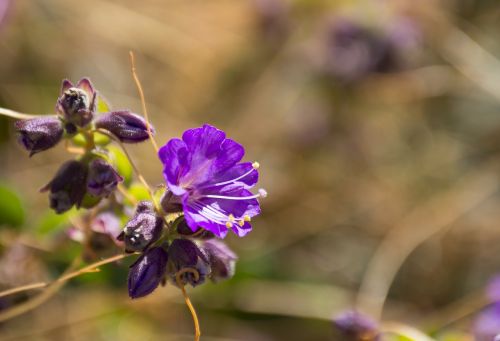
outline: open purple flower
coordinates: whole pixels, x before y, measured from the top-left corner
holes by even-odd
[[[265,195],[265,191],[259,189],[259,194],[255,195],[248,190],[256,184],[258,177],[258,163],[239,163],[244,155],[244,148],[236,142],[227,138],[224,132],[212,126],[206,124],[201,127],[185,131],[181,139],[172,139],[159,150],[159,157],[164,165],[164,176],[169,189],[173,194],[171,200],[181,202],[188,226],[194,231],[203,228],[212,232],[219,237],[224,238],[229,229],[241,237],[251,231],[250,219],[260,213],[260,206],[257,198]]]

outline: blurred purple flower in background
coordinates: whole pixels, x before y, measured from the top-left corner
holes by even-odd
[[[259,194],[255,195],[248,190],[256,184],[258,177],[258,163],[239,163],[245,152],[243,146],[226,137],[224,132],[207,124],[202,127],[185,131],[181,139],[172,139],[159,150],[159,157],[164,165],[164,176],[173,199],[182,202],[184,214],[187,224],[195,232],[201,227],[210,231],[221,238],[225,237],[229,229],[241,237],[251,231],[250,219],[260,213],[260,206],[257,198],[266,195],[265,191],[259,189]]]
[[[486,289],[486,295],[493,304],[482,311],[478,314],[473,323],[473,334],[476,341],[490,341],[497,340],[496,337],[500,335],[500,276],[496,276],[491,280]]]
[[[378,330],[379,326],[372,318],[356,311],[347,311],[334,318],[334,325],[345,341],[379,341],[380,339]]]
[[[406,65],[404,56],[409,49],[415,48],[420,40],[420,32],[411,20],[398,20],[388,26],[387,30],[378,32],[355,21],[347,18],[337,18],[328,24],[326,35],[324,61],[322,62],[324,71],[338,80],[345,83],[350,83],[361,79],[372,73],[385,73],[401,70]]]
[[[0,0],[0,28],[2,27],[8,15],[9,10],[11,6],[11,1],[9,0]]]

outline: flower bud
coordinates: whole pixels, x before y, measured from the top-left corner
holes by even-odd
[[[210,278],[214,282],[218,282],[218,281],[231,278],[235,272],[235,264],[238,257],[236,255],[228,246],[221,241],[213,239],[207,241],[203,243],[202,248],[208,256],[210,264],[211,270]]]
[[[61,94],[56,105],[56,111],[63,116],[66,121],[82,128],[92,121],[94,113],[96,109],[96,96],[97,94],[88,78],[84,78],[79,81],[74,88],[70,81],[64,80],[62,85]]]
[[[124,240],[127,252],[142,251],[144,250],[159,239],[162,233],[163,225],[163,219],[156,213],[152,204],[146,201],[141,201],[138,205],[134,216],[126,225],[122,233],[116,238],[119,240]]]
[[[162,247],[154,247],[144,252],[130,268],[128,278],[128,288],[129,296],[133,299],[146,296],[155,290],[164,278],[166,271],[166,267],[168,259],[168,254]]]
[[[116,188],[118,184],[124,180],[111,165],[102,159],[98,158],[93,160],[92,160],[89,166],[89,172],[87,182],[87,190],[91,195],[99,197],[106,197],[110,195]]]
[[[192,238],[201,239],[210,239],[215,237],[215,235],[211,232],[207,230],[200,228],[197,231],[193,232],[191,228],[188,226],[184,216],[180,216],[182,217],[176,218],[180,221],[176,222],[177,228],[177,233],[180,235]]]
[[[134,143],[141,142],[149,138],[147,122],[139,115],[126,111],[117,111],[113,112],[105,113],[96,118],[95,123],[96,127],[104,129],[110,132],[114,135],[121,141],[127,143]],[[154,128],[150,125],[151,134],[154,134]]]
[[[162,208],[163,212],[170,213],[183,212],[182,201],[178,196],[174,196],[172,192],[171,191],[167,189],[162,196],[160,200],[160,204]]]
[[[379,341],[380,339],[377,323],[369,317],[355,311],[347,311],[334,319],[334,324],[338,331],[342,336],[344,341]]]
[[[53,209],[59,214],[69,210],[74,204],[79,208],[86,191],[87,167],[83,162],[72,160],[63,164],[58,171],[53,179],[39,191],[44,192],[50,190],[49,198],[50,202],[50,207]]]
[[[188,283],[194,287],[204,282],[207,275],[209,275],[210,271],[209,261],[207,256],[193,241],[186,239],[177,239],[173,241],[168,250],[169,256],[169,266],[168,264],[169,275],[173,283],[177,285],[176,274],[181,270],[190,268],[195,270],[199,273],[197,277],[193,272],[185,272],[180,276],[181,284],[185,285]]]
[[[19,141],[26,150],[30,151],[30,156],[42,151],[46,150],[56,145],[61,139],[63,135],[63,131],[62,122],[58,119],[54,117],[43,117],[26,120],[22,120],[15,123],[15,127],[19,134]]]

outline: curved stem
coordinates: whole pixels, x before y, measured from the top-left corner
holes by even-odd
[[[195,309],[191,302],[191,301],[186,291],[181,279],[181,275],[185,273],[193,273],[196,281],[199,279],[199,273],[196,269],[190,268],[184,268],[176,273],[176,281],[182,292],[187,306],[192,316],[193,321],[195,330],[194,340],[199,341],[201,334],[198,317]]]
[[[34,309],[45,302],[62,288],[67,281],[83,274],[96,271],[98,267],[127,257],[133,254],[120,254],[91,264],[73,272],[72,270],[77,267],[81,260],[78,258],[72,263],[61,277],[51,282],[40,282],[10,289],[0,292],[0,297],[2,297],[16,293],[35,289],[48,287],[48,289],[32,299],[4,311],[0,312],[0,322],[5,321],[12,318]]]
[[[132,75],[136,84],[138,91],[140,96],[143,114],[146,121],[147,128],[147,132],[150,140],[156,153],[158,153],[159,148],[153,136],[149,119],[147,111],[144,93],[139,79],[137,75],[135,64],[135,59],[133,51],[129,51],[131,66]]]
[[[54,115],[35,115],[22,113],[18,112],[8,109],[4,108],[0,108],[0,115],[1,115],[16,119],[31,119],[36,118],[43,117],[56,116]]]

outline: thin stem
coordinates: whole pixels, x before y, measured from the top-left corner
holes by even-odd
[[[18,112],[8,109],[4,108],[0,108],[0,115],[1,115],[16,119],[30,119],[44,117],[55,116],[53,115],[35,115],[22,113]]]
[[[120,193],[134,205],[137,205],[138,201],[135,197],[132,196],[122,184],[118,184],[117,188]]]
[[[117,138],[110,132],[104,129],[100,128],[97,131],[108,136],[118,144],[125,154],[138,178],[141,182],[148,190],[149,194],[157,212],[161,214],[162,210],[160,205],[157,201],[154,192],[140,172],[138,168],[135,164],[127,150],[121,141]]]
[[[91,264],[78,270],[71,272],[80,263],[80,259],[78,258],[72,263],[61,277],[51,282],[40,282],[10,289],[0,292],[0,297],[2,297],[16,293],[36,289],[48,287],[48,289],[32,299],[28,301],[1,312],[0,313],[0,322],[13,318],[31,310],[34,309],[45,302],[62,288],[67,281],[83,274],[98,271],[98,267],[127,257],[133,254],[120,254]]]
[[[153,136],[149,119],[146,106],[145,98],[141,83],[137,75],[135,64],[135,59],[133,51],[129,51],[131,66],[132,75],[136,84],[139,94],[141,101],[143,115],[146,121],[147,131],[150,140],[156,153],[158,153],[159,148]]]
[[[184,268],[176,273],[176,281],[181,290],[185,300],[185,302],[192,316],[195,331],[194,340],[199,341],[201,334],[198,317],[195,309],[191,302],[191,301],[187,293],[180,277],[185,273],[193,273],[196,281],[199,279],[199,273],[196,269],[190,268]]]

